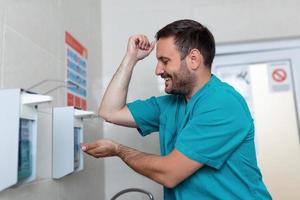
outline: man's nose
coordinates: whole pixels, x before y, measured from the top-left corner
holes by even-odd
[[[163,74],[164,72],[164,70],[162,66],[158,63],[157,63],[155,71],[155,74],[158,76]]]

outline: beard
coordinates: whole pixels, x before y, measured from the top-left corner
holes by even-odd
[[[196,75],[189,71],[185,60],[184,59],[181,63],[179,72],[178,72],[171,74],[173,75],[165,73],[164,77],[168,77],[170,78],[172,83],[168,83],[172,85],[171,86],[170,88],[165,87],[165,92],[169,94],[180,95],[186,95],[190,94],[195,85],[196,81]]]

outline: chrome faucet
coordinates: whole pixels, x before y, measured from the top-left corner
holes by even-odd
[[[130,188],[122,190],[121,191],[114,195],[111,199],[111,200],[115,200],[120,196],[126,193],[131,192],[139,192],[145,194],[149,197],[149,200],[154,200],[154,199],[153,195],[149,192],[145,190],[137,188]]]

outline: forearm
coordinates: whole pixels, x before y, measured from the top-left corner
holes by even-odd
[[[126,104],[126,100],[128,91],[129,84],[133,70],[134,66],[136,63],[136,61],[128,56],[125,56],[122,61],[118,69],[114,75],[107,88],[104,95],[98,112],[100,116],[104,117],[102,118],[107,118],[109,114],[119,110],[123,108]]]
[[[174,180],[172,180],[172,175],[171,175],[169,170],[167,169],[171,166],[167,166],[166,158],[161,156],[150,154],[144,153],[134,149],[121,145],[119,145],[118,148],[117,152],[117,156],[121,158],[128,166],[138,173],[143,175],[167,187],[174,187]]]
[[[166,156],[160,156],[141,152],[135,149],[130,148],[117,143],[111,140],[106,139],[102,139],[89,143],[82,143],[81,146],[82,150],[86,153],[97,158],[104,157],[118,156],[130,167],[137,172],[165,186],[170,188],[174,187],[181,182],[194,173],[204,165],[196,161],[190,159],[175,149]]]

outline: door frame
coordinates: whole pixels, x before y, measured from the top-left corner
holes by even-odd
[[[250,41],[244,42],[223,43],[221,43],[216,45],[216,56],[220,56],[233,54],[250,53],[264,51],[271,51],[285,49],[300,48],[300,40],[299,36],[294,38],[273,39],[265,40]]]
[[[287,59],[291,61],[291,68],[292,78],[294,97],[298,127],[299,142],[300,144],[300,36],[295,38],[289,38],[255,41],[242,42],[232,43],[226,43],[220,44],[216,46],[216,53],[214,61],[212,65],[212,71],[214,73],[215,65],[219,65],[221,60],[230,56],[234,57],[239,58],[243,57],[249,54],[249,56],[260,53],[265,54],[269,54],[273,52],[283,51],[289,51],[287,50],[295,51],[299,51],[299,57],[295,58],[292,53],[290,57],[286,56],[284,58],[286,61]],[[297,64],[298,63],[299,67],[294,67],[292,60],[293,56]],[[265,62],[272,61],[276,61],[276,59],[270,59],[269,60],[267,56]],[[236,64],[236,61],[241,64],[238,58],[237,60],[233,60],[232,65]],[[261,60],[256,63],[261,63]]]

